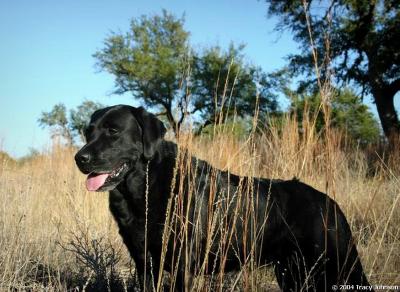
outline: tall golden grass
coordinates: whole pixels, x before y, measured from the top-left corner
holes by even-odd
[[[95,290],[101,288],[123,291],[135,286],[134,267],[122,242],[108,208],[108,195],[104,193],[90,193],[85,190],[85,178],[77,169],[73,159],[76,149],[55,145],[52,149],[21,164],[2,156],[0,165],[0,290],[27,291],[39,291],[45,289],[57,291],[78,290]],[[185,136],[178,143],[198,157],[206,160],[218,168],[238,174],[272,178],[290,179],[296,177],[335,198],[346,215],[356,240],[363,265],[372,284],[393,285],[400,283],[400,181],[395,169],[400,163],[395,154],[388,154],[392,159],[381,159],[371,149],[367,151],[347,144],[343,134],[330,130],[329,146],[325,136],[314,132],[311,121],[304,121],[301,134],[295,118],[286,117],[282,125],[272,125],[261,133],[252,133],[248,139],[237,139],[228,128],[216,132],[213,138]],[[264,291],[268,285],[276,286],[274,278],[267,270],[256,276],[250,273],[246,267],[236,281],[243,290]],[[198,282],[195,291],[206,291],[212,289],[206,284]],[[377,158],[371,167],[371,158],[374,154]],[[254,283],[246,283],[250,278]],[[103,276],[103,283],[99,286]]]

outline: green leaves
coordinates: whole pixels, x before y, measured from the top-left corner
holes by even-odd
[[[52,137],[61,136],[66,139],[68,144],[72,145],[73,141],[72,134],[68,126],[68,123],[65,104],[60,103],[55,105],[51,111],[47,112],[42,112],[41,116],[38,120],[39,125],[43,128],[50,127],[52,131]]]
[[[85,100],[75,109],[70,109],[70,117],[68,123],[70,129],[75,136],[80,135],[78,136],[84,141],[84,131],[87,126],[91,116],[95,111],[104,107],[104,105],[100,103],[92,101]]]
[[[274,110],[277,106],[276,101],[270,96],[265,94],[265,75],[260,68],[246,63],[243,54],[244,45],[236,46],[232,44],[226,52],[217,46],[211,46],[201,52],[194,50],[189,44],[189,34],[184,28],[184,18],[178,19],[164,10],[162,14],[150,17],[144,16],[132,20],[130,30],[126,34],[114,33],[105,40],[104,48],[94,55],[100,68],[114,75],[116,83],[116,93],[130,92],[136,98],[142,101],[146,106],[155,108],[165,115],[172,128],[177,132],[187,116],[192,115],[199,124],[207,124],[215,122],[217,116],[236,113],[240,116],[253,115],[258,98],[260,111]]]
[[[68,145],[73,145],[76,139],[84,140],[83,132],[87,125],[93,112],[105,106],[100,103],[86,100],[75,109],[70,110],[68,118],[66,106],[64,104],[60,103],[56,105],[48,112],[42,112],[41,116],[38,120],[39,125],[43,128],[49,127],[52,133],[52,137],[59,136],[65,139]]]
[[[339,129],[347,133],[352,139],[354,141],[364,144],[378,140],[380,134],[379,125],[367,106],[361,103],[360,97],[356,95],[349,89],[347,88],[337,92],[330,105],[331,109],[331,126]],[[318,93],[313,95],[298,96],[292,100],[292,111],[295,112],[299,120],[302,121],[305,114],[309,115],[309,120],[316,116],[316,130],[320,131],[324,129],[325,125],[323,114],[320,107],[321,101],[321,97]]]
[[[186,64],[187,55],[189,53],[187,45],[189,33],[183,29],[183,19],[177,19],[173,16],[164,10],[162,16],[144,17],[132,20],[130,31],[125,34],[113,34],[105,40],[105,45],[103,49],[99,51],[94,55],[98,62],[98,66],[103,70],[108,71],[116,77],[116,93],[132,92],[133,96],[142,100],[148,106],[155,106],[161,103],[172,104],[174,97],[181,88],[180,84]]]
[[[55,126],[57,125],[63,127],[67,126],[66,108],[64,104],[60,103],[56,104],[50,112],[43,112],[41,117],[40,117],[38,121],[40,125],[45,126]]]
[[[357,89],[361,89],[363,94],[371,94],[374,98],[383,129],[388,138],[393,134],[400,134],[400,122],[393,103],[395,94],[400,91],[400,8],[398,1],[386,0],[373,1],[367,0],[334,0],[327,3],[318,1],[280,0],[267,0],[269,15],[280,16],[280,21],[276,29],[283,32],[287,28],[293,33],[294,40],[298,42],[301,54],[289,56],[289,69],[303,80],[298,88],[302,91],[314,92],[316,86],[315,65],[319,68],[319,72],[323,81],[331,78],[330,73],[334,71],[334,78],[330,81],[338,86],[352,86]],[[313,39],[314,49],[318,58],[317,65],[311,54],[310,33]],[[308,14],[310,27],[307,25],[306,16]]]

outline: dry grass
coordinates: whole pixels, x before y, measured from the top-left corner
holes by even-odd
[[[113,246],[115,250],[120,250],[122,246],[116,228],[108,210],[108,203],[106,194],[87,193],[84,188],[85,178],[77,171],[73,159],[75,149],[55,147],[48,153],[30,160],[21,165],[1,161],[0,180],[0,200],[1,204],[0,219],[0,284],[0,290],[24,290],[28,288],[39,290],[46,286],[59,290],[71,289],[75,286],[83,286],[89,278],[90,269],[81,264],[76,254],[67,251],[64,247],[75,243],[74,238],[89,237],[89,241],[102,241],[104,249],[107,249],[106,242]]]
[[[79,291],[83,290],[100,291],[126,291],[137,287],[133,265],[118,233],[117,228],[108,209],[108,196],[104,193],[90,193],[85,190],[85,178],[77,169],[73,159],[76,149],[55,145],[52,150],[19,164],[0,152],[0,291]],[[400,163],[399,142],[390,151],[383,151],[381,147],[373,146],[366,150],[350,147],[343,135],[330,129],[329,99],[332,95],[328,75],[325,81],[320,79],[319,65],[329,66],[329,35],[325,36],[327,56],[321,63],[315,51],[307,10],[307,1],[303,1],[319,89],[323,102],[320,109],[324,114],[327,130],[322,134],[316,134],[313,119],[303,121],[301,134],[295,118],[286,117],[283,123],[272,124],[265,132],[257,133],[252,132],[247,139],[237,140],[229,128],[217,126],[212,139],[204,137],[195,138],[191,135],[182,135],[179,144],[198,157],[206,160],[218,168],[242,175],[287,179],[296,177],[329,195],[337,201],[346,215],[356,241],[363,265],[371,284],[386,285],[400,285]],[[194,291],[234,290],[261,291],[276,289],[274,277],[269,269],[255,270],[247,262],[238,275],[222,277],[219,269],[209,277],[204,277],[203,267],[199,267]],[[178,221],[166,222],[169,227],[181,222],[184,226],[196,222],[188,222],[178,205],[171,205],[171,209]],[[222,228],[223,235],[229,235],[228,227],[217,220],[221,214],[212,214],[209,228],[211,235],[216,228]],[[177,171],[187,176],[185,162],[179,162]],[[221,255],[230,242],[220,241]],[[184,248],[175,253],[187,252]],[[215,239],[210,235],[210,244]],[[172,234],[165,232],[166,238]]]
[[[88,193],[84,187],[85,177],[78,172],[73,160],[75,149],[55,146],[51,151],[20,164],[11,162],[6,156],[0,159],[0,290],[23,291],[29,289],[33,291],[46,289],[59,291],[74,290],[113,290],[124,291],[135,286],[132,264],[108,209],[108,196],[104,193]],[[375,159],[375,168],[372,172],[370,161],[372,151],[367,152],[347,146],[340,133],[330,132],[329,155],[325,136],[319,136],[312,131],[312,127],[302,127],[307,130],[300,135],[295,119],[287,118],[283,127],[273,126],[263,133],[254,135],[243,142],[231,137],[229,129],[215,135],[213,139],[187,137],[180,142],[199,157],[211,162],[214,166],[237,174],[289,179],[295,176],[335,198],[345,213],[355,236],[364,267],[372,284],[396,285],[400,283],[400,202],[400,178],[393,170],[400,160],[388,159],[389,165],[382,160]],[[274,278],[268,270],[252,274],[246,267],[239,282],[245,290],[265,290],[268,284],[274,286]],[[197,283],[198,291],[210,290],[209,284]],[[248,285],[249,274],[253,282]]]

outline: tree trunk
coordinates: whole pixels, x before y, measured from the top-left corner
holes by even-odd
[[[175,120],[174,116],[173,116],[171,107],[167,107],[163,106],[166,108],[166,116],[168,120],[169,124],[170,124],[174,132],[176,138],[177,137],[178,137],[179,132],[180,128],[180,126]]]
[[[396,110],[394,104],[394,93],[388,93],[387,90],[379,88],[373,88],[372,91],[381,123],[385,136],[390,140],[394,137],[400,135],[400,125]]]
[[[195,136],[200,136],[200,135],[204,129],[204,128],[213,123],[213,121],[209,119],[205,121],[199,128],[195,133]]]

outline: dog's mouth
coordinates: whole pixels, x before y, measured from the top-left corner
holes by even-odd
[[[113,189],[122,179],[129,170],[129,166],[127,162],[123,162],[125,163],[120,164],[109,172],[105,171],[97,172],[92,172],[87,176],[86,185],[88,191],[105,191]]]

